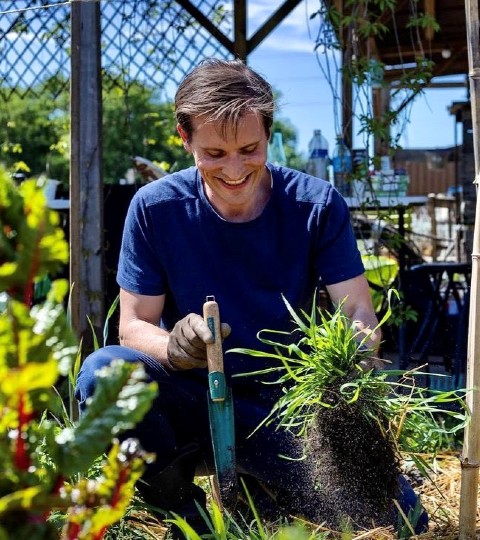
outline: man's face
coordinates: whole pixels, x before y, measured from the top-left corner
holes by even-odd
[[[210,122],[203,122],[201,118],[194,118],[192,124],[194,129],[189,143],[182,129],[177,126],[184,143],[185,148],[192,153],[197,167],[203,179],[207,196],[218,212],[227,219],[247,217],[253,208],[260,204],[270,186],[270,176],[266,166],[268,140],[261,116],[250,112],[241,119],[236,131],[231,127],[227,129],[224,138],[218,125]]]

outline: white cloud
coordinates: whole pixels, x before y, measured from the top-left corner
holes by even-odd
[[[264,50],[280,51],[303,52],[313,52],[314,48],[314,42],[309,33],[308,22],[310,14],[316,5],[315,1],[309,4],[307,0],[303,0],[267,37],[259,46]],[[248,30],[249,36],[253,35],[258,28],[275,12],[278,7],[278,2],[271,0],[259,0],[248,5],[248,12],[249,26]]]
[[[277,33],[269,36],[258,46],[262,48],[262,52],[268,50],[278,52],[291,52],[314,53],[314,43],[309,40],[305,40],[302,36],[298,37],[290,34],[288,35]]]
[[[24,32],[20,33],[11,31],[13,32],[6,33],[5,38],[9,41],[18,41],[16,40],[22,39],[23,41],[30,42],[35,40],[37,36],[33,33]]]

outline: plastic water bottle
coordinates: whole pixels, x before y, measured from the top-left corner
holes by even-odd
[[[267,156],[269,161],[275,165],[280,166],[286,166],[286,160],[285,149],[284,151],[282,132],[274,132],[272,140],[270,144],[269,142]]]
[[[319,129],[316,129],[311,140],[310,141],[308,147],[309,156],[306,167],[307,174],[323,179],[328,179],[327,173],[328,159],[328,142]]]
[[[334,178],[334,185],[339,192],[344,196],[351,196],[351,183],[348,177],[352,170],[352,159],[350,151],[341,137],[337,137],[337,143],[334,149],[332,157],[332,163]]]

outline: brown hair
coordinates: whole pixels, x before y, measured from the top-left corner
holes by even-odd
[[[258,113],[263,119],[264,128],[268,138],[272,127],[275,104],[271,86],[266,80],[239,60],[230,61],[218,59],[207,59],[202,62],[187,75],[180,84],[175,96],[175,108],[177,121],[185,132],[189,141],[192,135],[192,118],[203,116],[209,122],[220,122],[223,137],[227,128],[232,125],[235,129],[240,119],[248,112]]]

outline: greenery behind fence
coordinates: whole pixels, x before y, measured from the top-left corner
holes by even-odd
[[[176,2],[172,0],[133,0],[111,1],[104,0],[100,2],[101,15],[102,65],[104,78],[111,87],[135,81],[154,88],[166,88],[168,84],[176,84],[204,56],[212,55],[226,57],[227,51],[218,41]],[[40,83],[55,77],[64,81],[64,85],[57,88],[58,94],[67,87],[70,73],[69,56],[71,44],[70,35],[70,21],[71,3],[60,0],[3,0],[0,7],[0,94],[3,101],[13,94],[23,96],[27,93],[41,88]],[[233,7],[217,0],[201,0],[198,7],[205,16],[214,23],[227,37],[232,34],[232,11]]]

